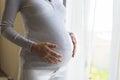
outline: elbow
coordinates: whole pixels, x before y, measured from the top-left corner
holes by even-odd
[[[0,31],[1,35],[5,32],[3,31],[6,31],[8,27],[9,28],[13,26],[14,25],[7,22],[3,22],[5,23],[1,23],[0,27]]]

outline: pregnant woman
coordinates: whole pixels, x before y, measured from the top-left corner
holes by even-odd
[[[68,63],[72,56],[74,56],[76,47],[76,40],[73,33],[69,33],[66,31],[65,24],[65,8],[61,0],[6,0],[4,13],[3,14],[2,22],[1,27],[1,34],[9,40],[21,47],[22,47],[20,54],[20,59],[19,78],[17,79],[22,80],[66,80],[65,77],[65,67],[67,63]],[[13,25],[15,19],[18,12],[20,12],[22,16],[24,23],[25,30],[26,32],[25,36],[22,36],[14,30]]]

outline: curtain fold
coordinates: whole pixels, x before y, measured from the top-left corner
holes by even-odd
[[[119,78],[120,74],[119,70],[120,72],[120,66],[119,68],[120,62],[120,34],[119,36],[120,32],[120,1],[118,0],[113,0],[113,19],[112,34],[112,38],[111,53],[111,59],[110,64],[111,62],[109,73],[110,73],[109,76],[109,80],[120,80],[120,76]]]

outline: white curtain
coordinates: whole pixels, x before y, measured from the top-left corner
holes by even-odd
[[[107,50],[109,51],[108,53],[110,58],[108,62],[109,72],[109,79],[107,80],[120,80],[120,67],[119,69],[120,63],[120,2],[119,0],[110,0],[110,2],[102,0],[102,5],[96,4],[96,1],[99,1],[97,2],[98,4],[100,0],[68,0],[67,3],[67,26],[71,28],[71,29],[75,34],[77,38],[78,44],[77,43],[78,48],[77,49],[77,53],[74,59],[72,59],[70,63],[68,69],[69,67],[68,74],[68,80],[89,80],[90,76],[89,78],[90,70],[91,60],[93,56],[94,44],[93,44],[94,39],[93,38],[95,33],[94,30],[95,14],[96,6],[100,5],[99,6],[99,8],[97,10],[102,6],[103,6],[104,4],[105,8],[101,13],[102,17],[100,18],[100,16],[96,19],[102,19],[103,21],[104,22],[99,25],[99,29],[101,25],[102,28],[104,28],[103,25],[109,27],[105,29],[107,29],[111,28],[112,25],[112,41],[108,43],[111,45],[111,48]],[[107,22],[104,20],[107,20],[109,19],[111,20]],[[103,32],[107,31],[109,30],[103,30]],[[109,38],[107,34],[106,38]],[[105,56],[104,55],[104,59],[103,62],[105,60]],[[113,1],[113,5],[112,6],[112,1]],[[111,36],[111,33],[108,34]],[[113,18],[113,19],[110,18],[114,17]],[[113,24],[113,25],[110,24],[114,23]],[[102,37],[104,37],[103,34]],[[103,57],[100,58],[103,59]],[[102,16],[105,15],[104,17]],[[109,39],[109,40],[110,41],[111,39]],[[109,7],[108,5],[109,3]],[[96,28],[98,28],[97,26]],[[109,63],[110,61],[110,65]],[[113,11],[112,10],[113,8]],[[113,16],[112,14],[113,13]]]
[[[120,71],[119,73],[120,69],[120,0],[113,0],[113,21],[112,34],[112,38],[111,53],[111,62],[110,69],[109,72],[110,70],[109,80],[120,80]]]
[[[69,67],[68,74],[68,80],[89,80],[89,75],[91,59],[93,45],[92,47],[92,40],[94,25],[94,20],[95,0],[67,0],[67,24],[66,24],[69,28],[70,26],[71,32],[72,30],[75,34],[77,38],[77,53],[74,59],[72,59],[70,63],[68,69]]]

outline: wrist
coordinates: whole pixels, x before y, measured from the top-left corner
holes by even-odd
[[[31,49],[31,53],[32,52],[36,51],[37,45],[39,43],[32,43]]]

